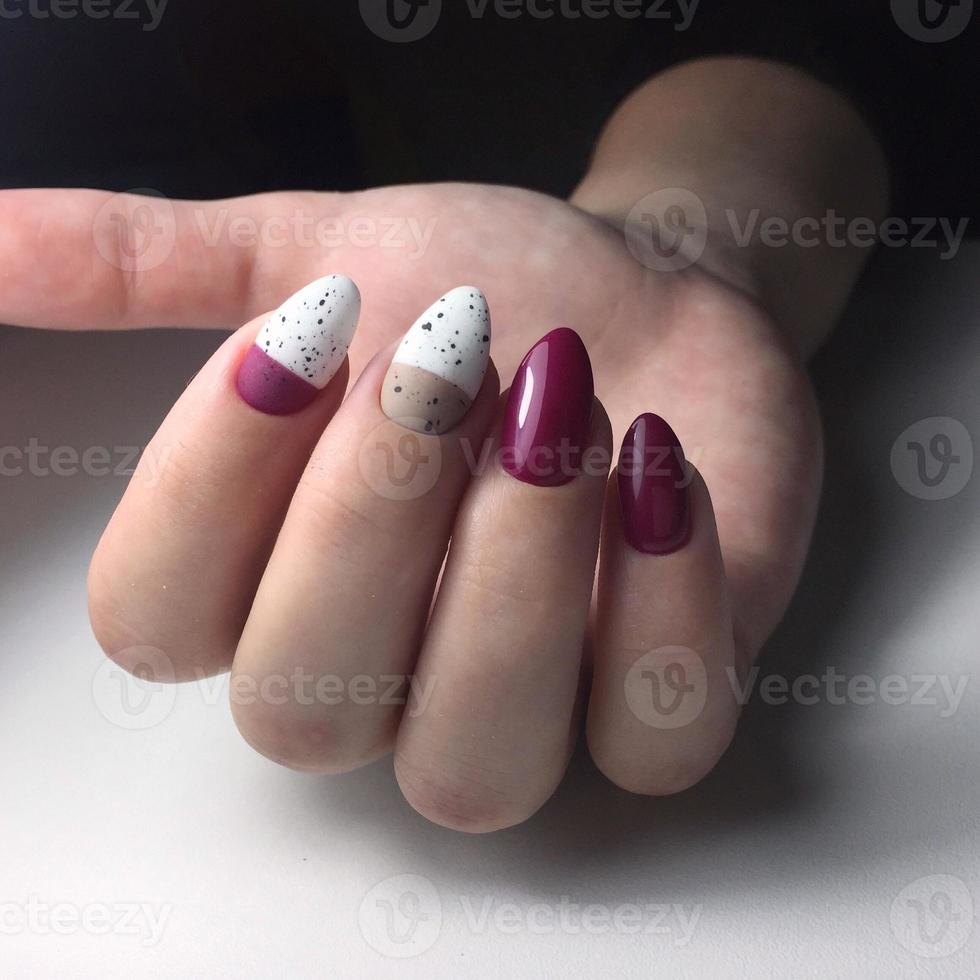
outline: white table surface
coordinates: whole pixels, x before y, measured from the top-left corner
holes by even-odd
[[[980,528],[976,474],[946,499],[925,500],[901,447],[892,465],[895,440],[918,419],[952,418],[980,437],[980,246],[974,244],[949,263],[928,248],[879,255],[836,336],[814,365],[827,423],[828,477],[816,539],[801,591],[761,663],[761,676],[839,675],[871,675],[874,693],[834,703],[825,688],[816,705],[751,698],[734,747],[706,782],[677,799],[634,798],[605,783],[582,752],[555,798],[528,824],[493,836],[469,837],[431,826],[402,802],[387,759],[352,775],[322,779],[289,772],[251,752],[233,729],[223,682],[139,691],[124,686],[88,633],[84,580],[88,557],[125,484],[124,476],[41,475],[42,467],[0,481],[0,978],[445,978],[454,977],[833,978],[980,977],[980,838]],[[221,337],[189,331],[75,335],[1,328],[0,447],[143,446],[170,403]],[[951,493],[970,471],[962,452],[938,493]],[[940,684],[967,685],[955,706]],[[122,694],[147,698],[126,708]]]

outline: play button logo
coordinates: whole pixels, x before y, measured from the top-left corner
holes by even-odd
[[[937,43],[953,39],[963,33],[972,18],[973,10],[973,0],[891,0],[891,10],[896,23],[908,36],[916,40],[928,43]]]
[[[435,27],[440,17],[442,8],[442,0],[359,0],[360,13],[365,24],[378,38],[395,43],[409,43],[426,37]]]

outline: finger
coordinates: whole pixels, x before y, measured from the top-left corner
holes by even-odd
[[[595,565],[604,486],[609,464],[609,423],[601,406],[593,397],[591,367],[582,341],[570,330],[560,328],[539,341],[523,361],[508,398],[499,439],[500,450],[468,490],[456,522],[451,548],[416,673],[417,687],[430,693],[425,710],[404,715],[396,747],[396,773],[403,792],[412,806],[435,823],[475,833],[497,829],[525,820],[549,798],[566,768],[575,732],[574,709]]]
[[[588,743],[595,762],[608,778],[630,792],[667,795],[691,786],[711,769],[731,740],[739,710],[734,693],[735,650],[724,570],[708,491],[698,473],[685,460],[679,441],[664,420],[649,414],[638,417],[625,438],[616,475],[609,481],[600,565],[593,682],[587,718]]]
[[[294,195],[263,195],[220,201],[173,201],[160,197],[80,189],[0,190],[0,265],[4,270],[4,288],[0,295],[0,323],[37,327],[103,329],[161,326],[225,327],[242,322],[276,304],[281,278],[298,283],[312,275],[304,263],[284,262],[284,251],[295,260],[293,249],[260,253],[253,243],[243,247],[232,233],[236,221],[248,220],[250,227],[298,206]],[[310,250],[309,264],[316,260],[315,250]],[[265,264],[260,267],[260,254],[266,255]],[[271,260],[283,268],[269,268]]]
[[[342,399],[347,381],[346,349],[356,326],[360,302],[356,286],[348,279],[332,275],[310,284],[272,313],[256,336],[258,323],[250,323],[230,338],[193,380],[150,443],[94,555],[89,576],[90,612],[95,633],[106,652],[129,670],[150,667],[162,679],[190,679],[212,674],[229,667],[258,582],[293,492],[316,441]],[[318,351],[309,363],[301,346]],[[147,650],[156,651],[153,664],[147,662]]]
[[[390,750],[404,704],[411,709],[421,695],[410,678],[459,501],[470,476],[472,454],[477,453],[494,415],[499,382],[489,360],[489,315],[481,292],[462,286],[436,302],[414,324],[395,353],[385,351],[371,362],[319,443],[294,498],[256,598],[235,658],[231,689],[233,714],[244,737],[260,752],[292,768],[328,772],[346,771]]]

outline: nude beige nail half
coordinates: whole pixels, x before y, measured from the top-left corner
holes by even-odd
[[[382,386],[381,408],[389,418],[414,431],[435,434],[447,432],[462,419],[479,393],[488,365],[491,334],[490,317],[486,301],[480,290],[469,285],[455,288],[434,303],[409,329],[397,350]]]

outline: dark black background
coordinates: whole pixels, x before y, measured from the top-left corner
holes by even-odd
[[[892,212],[899,216],[974,217],[977,213],[980,116],[974,70],[980,36],[980,10],[960,37],[934,45],[911,39],[897,27],[887,3],[701,1],[688,31],[677,31],[665,21],[474,18],[462,0],[446,0],[439,24],[427,38],[406,45],[380,40],[364,26],[356,0],[237,0],[170,0],[157,30],[148,33],[134,20],[0,18],[0,184],[153,188],[171,196],[213,197],[288,187],[343,189],[408,181],[467,180],[511,183],[566,195],[581,174],[603,120],[629,90],[657,70],[698,55],[733,53],[762,55],[796,63],[847,92],[880,136],[891,161],[896,186]]]

